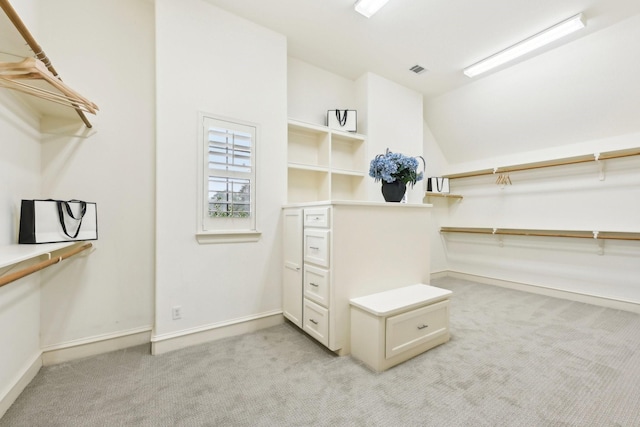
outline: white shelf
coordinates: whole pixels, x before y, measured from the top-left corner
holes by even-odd
[[[349,176],[364,177],[368,175],[364,171],[358,170],[337,169],[336,169],[332,169],[331,172],[334,175],[345,175]]]
[[[287,198],[289,202],[309,202],[335,199],[360,200],[365,197],[365,181],[368,171],[368,164],[366,158],[366,139],[364,135],[335,130],[328,127],[289,119],[287,148],[288,162],[288,194]]]
[[[494,169],[485,169],[444,175],[444,177],[452,179],[472,177],[486,175],[499,174],[550,167],[560,166],[613,159],[640,155],[640,148],[628,149],[581,155],[577,156],[549,160],[537,162],[498,167]]]
[[[321,172],[326,172],[330,171],[328,167],[312,165],[308,164],[295,163],[291,162],[293,163],[288,163],[288,168],[290,169],[294,169],[306,171]]]
[[[42,255],[48,254],[53,252],[73,245],[78,242],[74,241],[70,242],[43,244],[17,244],[0,247],[0,268],[2,268],[17,264],[21,262],[36,258]]]

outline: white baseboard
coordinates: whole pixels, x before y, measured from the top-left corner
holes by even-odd
[[[175,333],[157,335],[151,338],[151,351],[153,355],[159,355],[171,351],[228,337],[254,332],[258,330],[278,325],[284,323],[284,317],[281,310],[254,316],[237,319],[230,321],[187,330],[180,331]]]
[[[537,294],[574,301],[636,313],[640,313],[640,304],[629,301],[618,300],[599,296],[561,290],[541,285],[527,284],[494,278],[453,271],[446,271],[446,275],[440,275],[444,272],[438,272],[438,278],[446,276],[470,281],[524,291]],[[437,278],[432,275],[432,279]]]
[[[130,347],[149,343],[151,336],[151,326],[127,331],[123,331],[111,334],[96,336],[80,340],[77,340],[42,348],[42,365],[47,366],[57,364],[76,359],[97,355]]]
[[[12,386],[10,387],[0,395],[0,419],[2,417],[23,391],[36,376],[42,366],[42,362],[41,353],[38,353],[22,372],[18,374]]]
[[[449,276],[449,271],[447,270],[443,270],[445,271],[431,272],[430,277],[431,280],[447,277]]]

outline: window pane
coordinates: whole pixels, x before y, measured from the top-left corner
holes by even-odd
[[[245,179],[211,176],[209,177],[208,200],[208,212],[210,217],[218,217],[247,218],[251,216],[251,185],[249,179]]]

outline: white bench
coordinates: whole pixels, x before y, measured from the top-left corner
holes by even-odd
[[[379,372],[401,363],[450,339],[449,324],[449,299],[451,291],[424,284],[417,284],[370,295],[351,299],[351,355],[371,368]]]

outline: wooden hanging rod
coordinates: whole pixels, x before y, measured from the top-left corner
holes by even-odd
[[[536,169],[549,167],[576,164],[604,160],[627,157],[640,155],[640,148],[634,148],[632,149],[620,150],[601,153],[570,157],[562,159],[550,160],[510,166],[500,167],[493,169],[485,169],[467,172],[445,175],[443,176],[451,179],[472,177],[495,174],[507,173],[511,172]]]
[[[28,45],[35,55],[35,58],[43,62],[51,74],[61,81],[62,80],[41,47],[37,42],[15,10],[8,0],[0,0],[0,6]],[[72,104],[72,106],[88,129],[93,127],[80,107]]]
[[[481,228],[453,227],[441,227],[440,233],[470,233],[479,234],[502,235],[532,236],[547,237],[554,237],[577,238],[615,240],[623,240],[640,241],[640,233],[636,232],[581,231],[575,230],[551,230],[529,229],[515,229]]]
[[[43,261],[10,274],[0,277],[0,287],[1,287],[19,279],[43,269],[75,255],[92,247],[92,243],[86,243],[64,253],[60,256]]]

